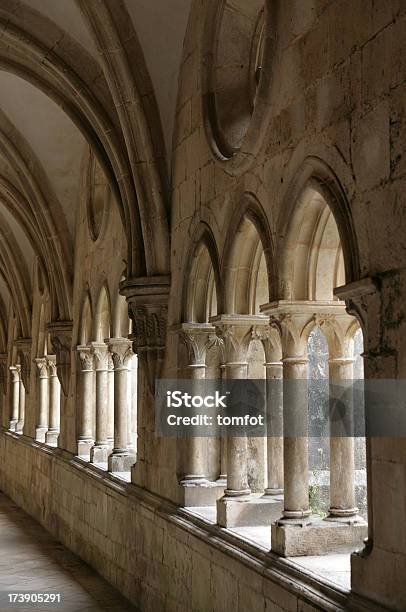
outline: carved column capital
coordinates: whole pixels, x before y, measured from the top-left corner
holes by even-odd
[[[132,348],[132,341],[127,338],[110,338],[108,347],[111,353],[114,367],[114,370],[128,369],[130,360],[134,354]]]
[[[35,358],[34,361],[38,369],[39,374],[39,378],[48,378],[48,367],[47,358],[45,357],[38,357],[40,358]]]
[[[221,339],[217,337],[215,327],[209,324],[184,323],[172,331],[178,332],[180,340],[186,345],[188,352],[188,365],[205,365],[206,356],[206,352],[213,344],[215,342],[222,343]]]
[[[227,363],[246,363],[249,346],[251,341],[256,338],[269,323],[267,317],[263,315],[221,315],[212,318],[210,322],[215,326],[217,334],[224,344],[225,354],[225,359]]]
[[[48,355],[46,358],[48,373],[49,377],[56,377],[57,375],[56,356],[54,355]]]
[[[109,363],[109,348],[106,343],[102,342],[92,342],[91,344],[93,351],[95,371],[107,371]]]
[[[281,345],[281,338],[280,325],[273,320],[267,325],[260,326],[253,329],[253,338],[260,340],[263,346],[265,357],[267,363],[278,362],[281,358],[281,354],[282,350]]]
[[[21,367],[18,363],[17,365],[10,366],[9,369],[11,373],[12,381],[14,383],[20,382],[20,379]]]
[[[81,365],[81,371],[94,371],[94,358],[93,349],[91,346],[83,345],[79,345],[77,348]]]
[[[72,341],[72,333],[73,325],[72,321],[63,321],[61,322],[53,322],[48,325],[48,330],[51,341],[52,349],[56,357],[56,362],[57,374],[61,385],[62,391],[65,396],[68,396],[71,376],[71,363]]]

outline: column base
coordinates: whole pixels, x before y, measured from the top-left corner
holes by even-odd
[[[108,457],[108,472],[130,472],[132,467],[136,460],[135,455],[125,451],[118,453],[111,453]]]
[[[17,423],[17,420],[11,420],[9,423],[9,431],[15,432]]]
[[[103,444],[97,445],[96,444],[91,447],[90,452],[90,461],[93,463],[105,463],[108,461],[108,457],[111,451],[107,444]]]
[[[45,442],[48,444],[53,445],[57,445],[58,441],[59,433],[59,431],[56,431],[48,430],[45,435]]]
[[[359,522],[351,522],[350,517],[345,521],[329,521],[313,515],[302,519],[285,519],[277,520],[272,526],[271,531],[272,537],[271,541],[272,551],[284,557],[305,556],[320,555],[339,550],[342,546],[362,547],[368,531],[367,524],[361,517],[357,517]]]
[[[35,439],[36,441],[45,443],[46,441],[46,434],[48,430],[48,428],[44,427],[38,427],[36,428]]]
[[[78,440],[77,444],[78,448],[78,456],[83,457],[88,457],[90,454],[90,450],[95,442],[91,439],[84,439],[82,440]]]
[[[264,492],[264,495],[268,496],[283,495],[284,491],[284,489],[282,488],[266,488]]]
[[[15,433],[19,434],[19,435],[23,434],[24,423],[19,421],[16,425],[15,428]]]
[[[271,526],[272,523],[279,518],[283,509],[283,496],[263,496],[255,494],[245,496],[235,497],[224,496],[217,500],[217,524],[223,527],[266,526]]]
[[[181,497],[180,504],[185,507],[214,506],[219,498],[223,496],[225,487],[223,483],[209,481],[205,479],[200,479],[196,480],[184,480],[180,482],[180,495]]]

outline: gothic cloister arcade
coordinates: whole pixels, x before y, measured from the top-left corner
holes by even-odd
[[[57,0],[0,0],[0,542],[8,528],[23,543],[24,512],[30,515],[27,539],[36,526],[44,542],[52,538],[89,565],[107,583],[89,609],[196,612],[347,610],[406,610],[406,445],[400,420],[389,435],[370,435],[371,419],[362,390],[372,381],[401,381],[405,375],[406,2],[402,0]],[[204,383],[264,383],[265,435],[166,436],[158,433],[158,382],[185,381],[195,390]],[[20,554],[0,571],[1,584],[24,591]],[[347,393],[346,432],[343,436],[334,417],[344,406],[337,399],[337,387]],[[323,434],[315,433],[314,420],[328,406]],[[38,590],[41,568],[29,560]],[[381,405],[380,415],[389,420],[391,405]],[[77,609],[66,594],[66,610]]]

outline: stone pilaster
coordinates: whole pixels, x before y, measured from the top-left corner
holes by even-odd
[[[133,329],[130,337],[133,342],[133,349],[138,358],[139,377],[138,396],[142,395],[142,401],[138,401],[137,410],[137,461],[132,470],[132,481],[155,492],[168,496],[168,490],[177,487],[176,465],[168,462],[168,456],[176,456],[170,448],[174,441],[155,437],[155,380],[162,375],[164,368],[168,304],[170,288],[170,276],[153,276],[147,277],[130,278],[120,284],[120,292],[125,295],[128,303],[129,315],[132,321]]]

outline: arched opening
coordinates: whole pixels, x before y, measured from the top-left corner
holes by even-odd
[[[356,407],[353,398],[353,379],[363,374],[360,360],[362,336],[357,320],[346,312],[346,304],[334,296],[334,289],[348,281],[345,274],[356,268],[356,262],[352,260],[351,237],[343,233],[343,228],[351,226],[344,209],[339,209],[337,196],[326,185],[334,183],[310,178],[299,193],[280,232],[281,240],[278,252],[279,268],[279,301],[266,312],[279,318],[282,332],[282,355],[284,366],[284,466],[285,470],[283,519],[288,523],[300,515],[308,526],[309,542],[288,551],[278,540],[278,526],[273,527],[274,549],[278,554],[293,556],[311,554],[323,554],[337,550],[341,544],[356,548],[360,547],[367,532],[366,517],[365,446],[354,427]],[[325,540],[320,542],[312,525],[323,521]],[[345,519],[350,526],[345,536],[340,528]],[[291,422],[300,433],[292,434]]]
[[[261,305],[266,304],[269,300],[269,288],[267,262],[263,241],[255,223],[249,216],[244,216],[238,228],[228,256],[225,272],[225,302],[226,312],[230,314],[259,314]]]
[[[211,317],[217,315],[217,297],[218,287],[213,259],[206,241],[204,240],[199,242],[194,251],[186,284],[186,294],[185,319],[187,322],[200,323],[208,323]]]

